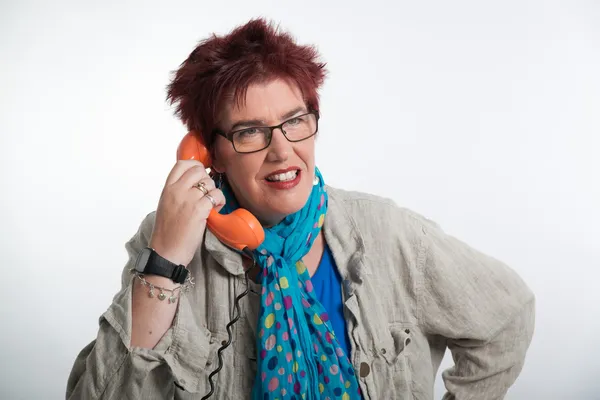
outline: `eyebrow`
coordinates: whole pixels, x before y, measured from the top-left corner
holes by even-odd
[[[266,122],[264,120],[255,119],[251,120],[241,120],[234,123],[230,129],[230,131],[236,130],[237,128],[244,127],[252,127],[265,126]],[[299,106],[284,114],[280,116],[280,120],[285,120],[301,112],[307,112],[306,107],[304,106]]]

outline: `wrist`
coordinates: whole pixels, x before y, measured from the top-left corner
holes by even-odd
[[[176,251],[172,251],[163,246],[159,243],[153,243],[151,242],[148,246],[156,252],[160,256],[165,259],[174,264],[182,265],[187,268],[190,261],[185,257],[184,257]]]
[[[177,264],[167,259],[161,255],[152,247],[146,247],[140,251],[133,270],[140,275],[151,276],[153,275],[169,279],[172,283],[183,284],[186,280],[188,278],[189,272],[183,264]]]

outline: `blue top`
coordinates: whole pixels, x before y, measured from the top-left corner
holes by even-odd
[[[311,279],[316,296],[327,312],[334,333],[349,359],[351,350],[349,342],[346,323],[343,312],[342,283],[342,279],[336,265],[330,250],[326,244],[319,266]]]

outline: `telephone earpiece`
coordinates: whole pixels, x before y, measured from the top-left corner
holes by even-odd
[[[231,213],[226,215],[219,214],[215,209],[212,209],[207,219],[207,227],[219,240],[231,247],[244,252],[256,249],[264,240],[264,231],[261,225],[254,215],[244,209],[239,208]],[[212,163],[209,150],[202,144],[199,133],[192,131],[184,136],[177,150],[177,160],[184,160],[194,159],[199,161],[207,168],[211,167]]]

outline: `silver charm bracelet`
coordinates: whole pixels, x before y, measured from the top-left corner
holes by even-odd
[[[172,289],[162,288],[164,287],[157,286],[149,282],[145,279],[144,275],[132,269],[131,272],[135,274],[140,281],[142,285],[148,287],[149,291],[148,296],[151,298],[157,297],[161,302],[168,298],[165,292],[169,292],[168,301],[171,304],[176,302],[180,296],[175,295],[179,291],[180,295],[188,291],[195,284],[190,273],[187,277],[185,283]],[[161,292],[156,296],[154,290],[157,289]]]

